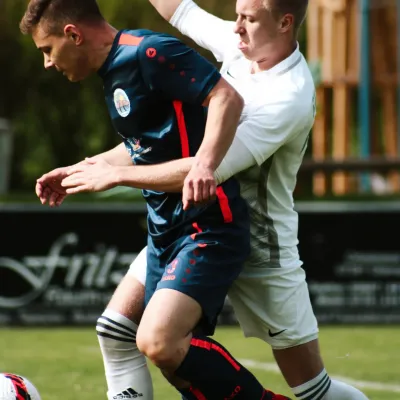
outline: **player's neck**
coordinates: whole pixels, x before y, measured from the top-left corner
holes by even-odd
[[[106,60],[110,52],[114,42],[114,40],[118,32],[118,30],[113,27],[106,22],[103,23],[103,24],[97,27],[92,27],[90,34],[91,39],[92,53],[91,66],[95,71],[99,70]]]
[[[287,58],[296,50],[298,41],[294,40],[286,43],[271,43],[271,44],[265,53],[267,54],[263,57],[252,63],[252,73],[256,73],[266,71],[272,68]]]

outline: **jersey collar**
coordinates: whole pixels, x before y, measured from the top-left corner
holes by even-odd
[[[287,72],[288,72],[300,63],[302,58],[302,54],[300,52],[299,48],[299,44],[298,42],[296,48],[291,55],[273,67],[268,70],[264,71],[254,74],[254,76],[256,76],[260,74],[277,75],[279,76],[283,75]]]

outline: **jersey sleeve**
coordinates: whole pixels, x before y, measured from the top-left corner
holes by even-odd
[[[233,176],[255,165],[261,165],[269,158],[283,145],[294,136],[294,131],[291,121],[290,114],[284,105],[277,102],[248,113],[242,120],[238,127],[233,141],[226,155],[215,172],[215,177],[218,184],[222,183]]]
[[[262,164],[268,159],[281,147],[286,143],[294,138],[307,127],[310,125],[311,115],[311,107],[309,112],[305,112],[305,106],[299,103],[289,94],[274,99],[256,109],[244,114],[242,122],[239,126],[236,134],[247,148],[253,155],[256,160],[258,165]],[[298,114],[300,118],[294,118],[294,113]],[[305,126],[299,126],[302,122]]]
[[[222,62],[233,52],[237,50],[238,39],[234,32],[234,22],[221,19],[207,12],[201,8],[191,0],[183,0],[169,22],[183,34],[189,37],[200,46],[212,52],[217,61]]]
[[[215,172],[215,178],[218,185],[224,182],[238,173],[247,169],[257,164],[257,162],[252,153],[244,144],[240,138],[236,135],[227,153],[219,166]]]
[[[169,36],[156,35],[144,39],[139,46],[138,51],[138,58],[142,76],[145,84],[151,92],[157,93],[169,99],[195,104],[202,104],[210,92],[222,77],[216,67],[194,50],[187,46],[177,39]]]

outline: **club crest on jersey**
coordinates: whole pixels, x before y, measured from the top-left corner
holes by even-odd
[[[131,108],[130,101],[128,96],[124,90],[117,88],[114,92],[114,103],[116,108],[118,112],[121,117],[125,117],[129,115]]]

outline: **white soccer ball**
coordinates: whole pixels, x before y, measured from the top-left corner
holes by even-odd
[[[0,373],[0,400],[41,400],[39,393],[35,386],[27,379],[21,376],[9,373]]]

